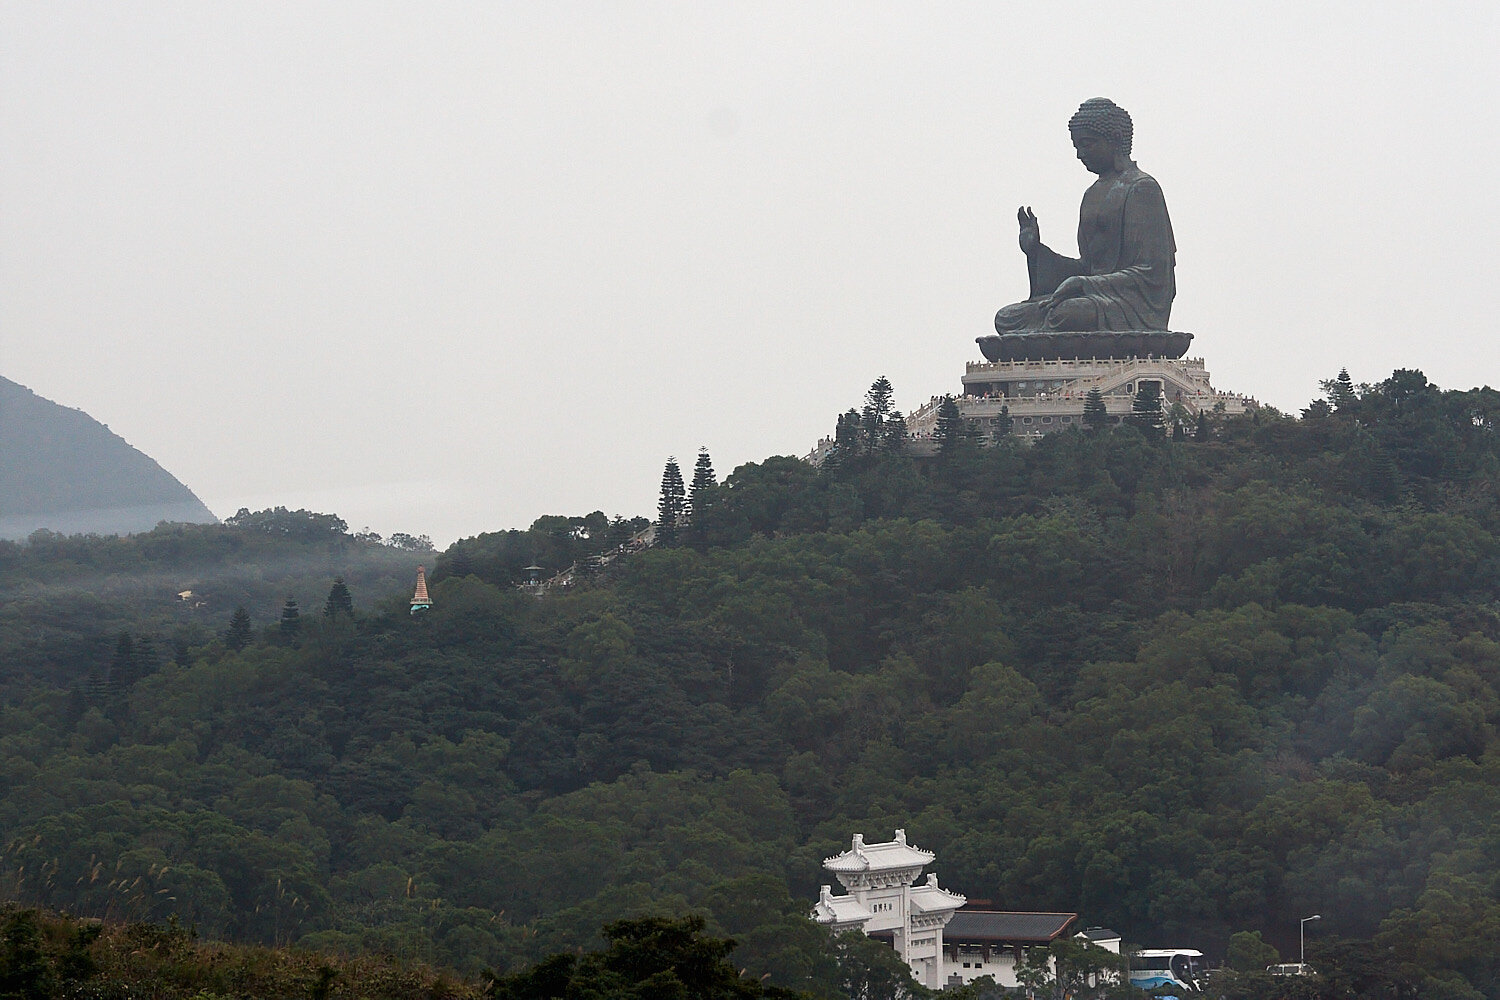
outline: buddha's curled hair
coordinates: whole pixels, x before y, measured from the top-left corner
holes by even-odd
[[[1133,124],[1129,113],[1107,98],[1092,98],[1084,102],[1070,119],[1068,125],[1070,131],[1079,130],[1103,137],[1117,143],[1122,154],[1130,156],[1133,134]]]

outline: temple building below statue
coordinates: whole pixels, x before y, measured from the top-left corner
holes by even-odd
[[[1259,405],[1252,397],[1214,389],[1202,358],[1129,357],[1125,358],[1024,361],[969,362],[962,378],[962,394],[954,397],[968,428],[983,440],[992,441],[1008,433],[1027,439],[1083,425],[1084,403],[1090,390],[1099,390],[1110,424],[1119,424],[1129,413],[1144,383],[1156,382],[1166,424],[1171,425],[1174,415],[1181,420],[1195,420],[1200,412],[1229,415],[1241,414]],[[907,426],[919,454],[923,443],[936,439],[938,412],[945,397],[938,396],[919,407],[907,417]]]

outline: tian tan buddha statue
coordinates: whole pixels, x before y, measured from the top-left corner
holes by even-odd
[[[1029,299],[999,309],[995,321],[997,334],[978,338],[982,352],[989,361],[1146,356],[1181,357],[1191,340],[1191,334],[1168,332],[1167,325],[1174,294],[1175,242],[1164,198],[1158,183],[1130,159],[1134,126],[1128,113],[1108,99],[1096,98],[1084,102],[1068,123],[1078,160],[1098,178],[1083,196],[1078,227],[1079,259],[1061,255],[1041,242],[1038,220],[1029,207],[1018,210],[1021,249],[1026,254],[1030,283]]]

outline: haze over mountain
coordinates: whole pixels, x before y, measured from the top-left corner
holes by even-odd
[[[0,376],[0,538],[23,538],[40,528],[66,533],[121,534],[149,530],[161,522],[217,523],[217,519],[192,491],[154,461],[84,412],[42,398],[25,387]]]

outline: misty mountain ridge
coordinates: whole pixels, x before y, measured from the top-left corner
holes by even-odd
[[[217,523],[217,519],[190,489],[151,459],[83,411],[59,405],[10,380],[0,377],[0,538],[20,539],[41,528],[62,533],[125,534],[150,530],[160,522]]]

